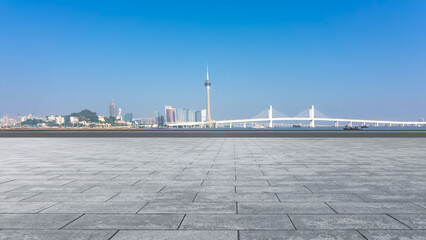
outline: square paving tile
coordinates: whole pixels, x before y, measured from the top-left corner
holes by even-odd
[[[426,230],[361,230],[360,232],[366,237],[370,240],[385,240],[389,239],[414,240],[426,240]]]
[[[15,202],[23,200],[30,197],[34,196],[39,193],[21,193],[13,192],[10,192],[6,193],[1,193],[0,196],[0,202],[6,201]]]
[[[161,215],[155,214],[125,214],[87,214],[66,226],[66,229],[134,229],[165,229],[176,230],[181,222],[184,216],[183,214],[176,215],[168,214]]]
[[[291,219],[297,229],[316,229],[320,230],[331,229],[398,229],[407,229],[409,228],[394,219],[386,215],[339,215],[290,215]]]
[[[330,207],[334,209],[337,213],[359,213],[361,214],[376,213],[426,213],[426,209],[418,206],[412,203],[404,203],[398,202],[400,203],[329,203]]]
[[[143,206],[147,204],[147,202],[140,201],[138,202],[62,202],[41,212],[44,213],[124,213],[122,214],[131,213],[137,213]]]
[[[209,203],[201,202],[183,203],[163,202],[151,202],[144,206],[139,213],[206,213],[204,214],[211,213],[223,213],[236,214],[236,203],[220,202],[213,202]]]
[[[78,218],[82,214],[0,214],[0,229],[58,229],[65,226],[65,225]]]
[[[117,194],[111,193],[104,194],[100,193],[95,194],[79,193],[42,193],[26,199],[23,201],[30,202],[36,202],[57,201],[63,201],[78,202],[95,201],[97,202],[102,201],[106,201],[116,195]]]
[[[296,203],[305,202],[363,202],[365,201],[353,194],[291,194],[277,193],[278,196],[281,202],[298,202]]]
[[[336,230],[332,231],[322,230],[295,230],[273,231],[258,231],[260,230],[252,231],[244,231],[240,231],[240,240],[270,239],[273,240],[304,240],[308,239],[315,240],[329,240],[333,239],[340,240],[364,240],[366,239],[355,230]]]
[[[41,211],[58,203],[56,202],[0,202],[0,214],[3,213],[36,213]]]
[[[0,240],[35,240],[81,240],[109,240],[113,236],[116,231],[112,230],[2,230],[0,233]]]
[[[172,231],[162,231],[152,230],[148,231],[140,230],[120,230],[111,240],[142,240],[140,239],[149,240],[167,240],[171,239],[182,240],[201,240],[199,239],[208,240],[238,240],[237,231],[190,231],[186,230]]]
[[[189,230],[224,230],[263,229],[267,230],[288,229],[294,229],[294,228],[287,215],[236,215],[238,214],[230,215],[202,215],[188,214],[185,218],[181,225],[180,229]]]
[[[180,192],[176,193],[158,193],[160,194],[154,193],[121,193],[111,198],[109,201],[122,201],[120,202],[127,201],[167,201],[188,202],[192,202],[196,196],[196,193],[192,192]]]
[[[414,229],[426,229],[426,214],[392,214],[393,217],[402,222],[410,227]]]
[[[329,207],[324,203],[238,203],[238,214],[260,214],[264,213],[273,214],[334,214],[335,212]]]
[[[195,199],[195,201],[200,202],[279,202],[278,198],[277,197],[274,193],[240,193],[242,194],[234,193],[199,193]]]

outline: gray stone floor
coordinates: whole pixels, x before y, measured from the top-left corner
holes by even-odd
[[[101,240],[164,239],[395,239],[426,239],[426,139],[281,139],[275,138],[253,139],[214,138],[210,139],[190,138],[175,139],[165,138],[147,139],[51,138],[47,139],[0,139],[0,239],[97,239]]]

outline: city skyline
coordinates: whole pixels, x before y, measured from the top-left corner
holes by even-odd
[[[78,239],[82,240],[179,239],[227,240],[294,239],[318,240],[325,239],[426,239],[426,93],[426,0],[257,0],[237,1],[45,0],[0,0],[0,239]]]
[[[426,19],[424,15],[426,4],[422,1],[359,1],[353,2],[327,1],[307,6],[301,3],[275,2],[262,5],[228,3],[227,8],[222,8],[217,5],[194,2],[170,4],[161,11],[161,4],[129,2],[125,7],[109,1],[98,4],[76,1],[69,2],[41,1],[24,2],[1,1],[0,27],[5,30],[0,35],[1,64],[0,116],[7,114],[64,115],[87,108],[107,117],[109,109],[105,106],[113,97],[123,109],[123,113],[130,112],[136,117],[147,117],[169,104],[192,109],[206,109],[204,85],[205,67],[208,62],[214,82],[212,93],[212,119],[231,119],[252,117],[270,105],[291,116],[313,104],[329,115],[339,117],[356,117],[367,119],[415,120],[426,116],[425,75],[426,48],[424,48]]]

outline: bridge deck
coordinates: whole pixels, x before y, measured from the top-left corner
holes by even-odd
[[[0,130],[0,137],[60,137],[79,137],[83,138],[88,137],[180,137],[255,137],[259,138],[270,137],[298,138],[303,137],[326,138],[344,138],[375,137],[375,138],[390,137],[394,138],[397,137],[426,137],[426,128],[410,129],[395,129],[383,130],[367,129],[360,131],[328,130],[318,128],[314,129],[235,129],[226,129],[110,129],[106,130],[98,129],[4,129]]]

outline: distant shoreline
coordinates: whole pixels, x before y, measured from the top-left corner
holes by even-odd
[[[386,130],[376,130],[368,129],[360,131],[327,130],[317,129],[250,129],[0,129],[0,138],[41,138],[45,137],[70,138],[155,138],[159,137],[176,138],[194,138],[198,137],[203,138],[219,137],[238,138],[330,138],[420,138],[426,138],[426,129]]]

